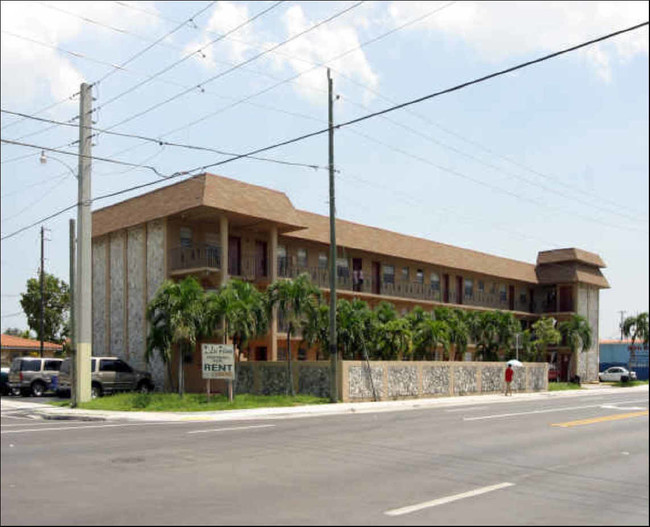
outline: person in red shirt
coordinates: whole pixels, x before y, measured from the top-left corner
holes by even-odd
[[[511,386],[513,375],[513,371],[512,367],[509,363],[505,372],[505,379],[506,385],[505,394],[506,396],[511,395],[512,395]]]

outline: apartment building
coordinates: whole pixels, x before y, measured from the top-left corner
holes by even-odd
[[[151,367],[159,387],[165,382],[161,363],[145,365],[144,356],[147,330],[145,312],[147,304],[165,278],[178,279],[191,274],[197,277],[205,289],[215,289],[233,277],[250,281],[263,290],[276,278],[292,277],[306,271],[327,296],[329,292],[329,217],[296,209],[284,193],[211,174],[203,174],[93,212],[93,355],[117,355],[140,367]],[[442,306],[476,310],[501,310],[513,312],[526,326],[545,314],[561,321],[576,313],[586,316],[593,330],[593,348],[581,356],[577,371],[583,380],[598,380],[598,319],[599,289],[610,287],[600,270],[606,266],[598,255],[574,248],[539,252],[535,265],[337,219],[337,294],[339,298],[360,298],[373,306],[386,299],[404,313],[419,305],[426,309]],[[274,320],[267,336],[250,344],[249,360],[280,360],[286,357],[287,341],[282,321]],[[291,347],[294,360],[314,360],[314,351],[301,348],[298,335]],[[568,365],[568,350],[558,349],[558,369],[562,372]]]

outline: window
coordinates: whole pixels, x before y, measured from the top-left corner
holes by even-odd
[[[483,293],[485,291],[484,282],[481,280],[479,280],[477,285],[478,291],[479,293]]]
[[[99,371],[104,372],[115,372],[116,370],[116,361],[114,360],[101,360],[100,363],[99,367]]]
[[[180,243],[181,247],[192,247],[192,229],[188,227],[180,227]]]
[[[319,269],[327,269],[328,265],[328,257],[326,253],[322,252],[320,252],[318,256],[318,265]]]
[[[523,291],[520,291],[520,302],[521,304],[525,304],[527,301],[527,294],[525,290],[521,290]]]
[[[133,371],[131,367],[127,364],[121,360],[117,360],[116,362],[115,360],[115,371],[118,372],[130,373]]]
[[[464,284],[464,296],[469,299],[473,298],[473,280],[471,279],[465,279]]]
[[[440,277],[438,273],[433,272],[430,274],[430,278],[431,290],[435,292],[440,292]]]
[[[44,363],[44,370],[51,371],[59,371],[61,366],[62,361],[58,360],[45,360]]]
[[[421,284],[425,283],[424,282],[424,274],[422,269],[418,269],[416,272],[416,283]]]
[[[395,271],[394,266],[390,265],[384,265],[383,268],[383,279],[384,283],[389,284],[394,284],[394,277]]]
[[[506,286],[505,284],[500,284],[499,289],[499,298],[501,302],[506,302],[507,299]]]
[[[336,261],[337,272],[337,276],[347,278],[349,277],[349,264],[347,258],[337,258]]]
[[[495,294],[496,292],[496,284],[495,282],[491,282],[490,292],[491,294]]]
[[[301,361],[305,361],[307,358],[307,354],[306,349],[302,348],[299,348],[298,353],[298,360]]]
[[[96,371],[97,361],[97,359],[91,359],[91,373]]]
[[[71,372],[71,368],[72,364],[71,363],[71,359],[65,359],[61,365],[60,372],[64,374],[68,374]]]
[[[409,271],[410,271],[408,267],[403,267],[402,270],[402,279],[404,282],[408,282],[409,280]]]
[[[41,361],[39,360],[26,360],[21,362],[21,371],[32,371],[36,372],[40,371],[41,367]]]
[[[303,248],[299,248],[298,250],[297,248],[297,263],[298,267],[305,268],[307,267],[307,250]]]
[[[287,251],[286,246],[282,245],[277,245],[277,252],[278,272],[279,276],[287,276],[288,268],[288,264]]]

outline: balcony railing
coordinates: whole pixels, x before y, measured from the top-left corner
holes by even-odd
[[[179,247],[171,249],[169,263],[171,271],[183,270],[197,268],[208,268],[217,270],[221,270],[221,247],[204,244],[195,244],[190,247]]]

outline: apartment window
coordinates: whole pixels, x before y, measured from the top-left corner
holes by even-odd
[[[394,284],[395,280],[394,281],[395,270],[394,266],[390,265],[384,265],[383,268],[383,282],[386,284]]]
[[[496,292],[496,284],[495,282],[491,282],[490,286],[490,292],[491,294],[495,294]]]
[[[349,277],[349,264],[347,258],[337,258],[336,261],[337,272],[337,276],[347,278]]]
[[[181,247],[192,247],[192,229],[188,227],[180,227],[180,243]]]
[[[527,301],[527,294],[525,290],[521,290],[520,293],[520,302],[521,304],[525,304]]]
[[[278,272],[279,276],[287,276],[288,268],[288,264],[287,251],[286,246],[278,245],[277,248]]]
[[[499,289],[499,298],[501,302],[506,302],[507,298],[506,285],[504,284],[500,284]]]
[[[430,274],[430,282],[431,290],[435,292],[440,292],[440,277],[438,273],[434,272]]]
[[[298,250],[297,248],[297,265],[302,268],[306,268],[307,266],[307,250],[303,248],[299,248]]]
[[[326,253],[320,252],[318,256],[318,265],[319,269],[327,269],[328,265],[328,257]]]
[[[409,271],[410,271],[408,267],[403,267],[402,270],[402,279],[404,282],[408,282],[409,280]]]
[[[479,280],[477,284],[477,288],[479,293],[483,293],[485,289],[484,284],[485,283],[481,280]]]
[[[465,279],[464,284],[464,294],[465,298],[469,298],[469,299],[473,298],[473,280],[469,279]]]
[[[416,272],[416,283],[421,284],[425,283],[424,282],[424,274],[422,269],[418,269]]]

